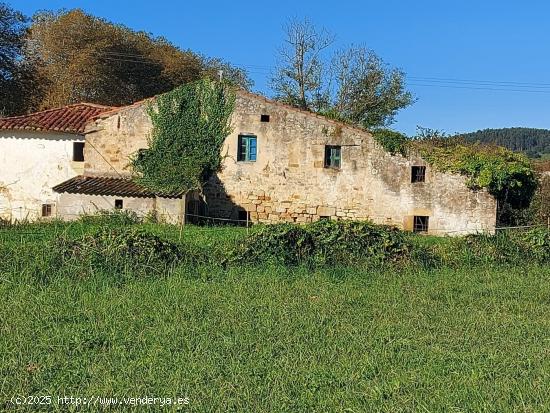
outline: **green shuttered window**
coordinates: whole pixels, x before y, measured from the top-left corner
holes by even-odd
[[[237,161],[245,161],[252,162],[256,161],[257,155],[257,137],[253,135],[239,135],[238,140],[238,146]]]

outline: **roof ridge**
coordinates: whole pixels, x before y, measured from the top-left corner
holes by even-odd
[[[290,110],[303,114],[307,116],[313,117],[324,120],[333,124],[351,129],[360,132],[370,134],[372,133],[368,130],[345,122],[332,119],[326,116],[309,110],[296,107],[289,104],[272,99],[265,96],[242,89],[237,92],[252,97],[270,104],[272,104],[283,107]]]
[[[71,104],[58,108],[61,109],[66,107],[81,106],[88,106],[98,108],[110,109],[117,108],[117,106],[106,105],[89,102],[78,102],[76,103]]]
[[[134,107],[137,107],[149,101],[156,99],[160,95],[156,95],[136,101],[127,105],[115,107],[113,107],[109,110],[98,114],[91,118],[90,121],[111,116],[123,110]]]
[[[267,103],[277,105],[296,112],[301,113],[307,116],[319,118],[338,126],[345,127],[363,133],[371,134],[370,130],[364,129],[359,127],[345,122],[332,119],[324,115],[300,108],[272,99],[260,94],[248,91],[242,88],[238,88],[236,92],[243,95],[247,95],[258,100],[262,100]],[[91,121],[107,117],[115,114],[125,109],[138,106],[156,98],[161,94],[157,95],[134,102],[128,105],[116,107],[96,115],[89,120]]]
[[[113,106],[108,106],[97,104],[85,102],[78,102],[80,103],[75,103],[62,106],[54,108],[46,109],[21,115],[10,116],[4,117],[0,117],[0,120],[4,121],[4,120],[24,118],[51,112],[53,111],[80,106],[85,106],[109,110],[118,108]]]

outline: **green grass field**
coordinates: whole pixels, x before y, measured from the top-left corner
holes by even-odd
[[[177,267],[169,276],[120,279],[99,271],[92,277],[54,277],[42,283],[5,257],[0,267],[0,411],[68,411],[68,406],[14,406],[9,400],[15,395],[38,395],[92,397],[189,397],[189,403],[181,411],[206,412],[509,412],[550,412],[550,266],[542,264],[501,265],[429,269],[324,268],[320,269],[274,265],[225,269],[214,265]],[[222,249],[230,241],[246,235],[243,229],[185,227],[183,240]],[[3,245],[47,243],[57,234],[45,226],[38,236],[36,227],[15,229],[3,233]],[[176,407],[117,407],[108,411],[176,411]],[[177,228],[149,225],[149,229],[177,241],[179,234]],[[64,232],[88,231],[86,226],[63,226]],[[106,411],[99,406],[82,406],[75,411]]]

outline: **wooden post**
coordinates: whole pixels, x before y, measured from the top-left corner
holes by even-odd
[[[181,202],[181,215],[180,222],[179,241],[181,242],[182,235],[183,229],[185,223],[186,215],[186,205],[185,198],[186,200],[186,195],[182,195]]]

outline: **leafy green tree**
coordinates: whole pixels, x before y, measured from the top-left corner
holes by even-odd
[[[222,161],[221,150],[225,139],[231,132],[230,119],[235,103],[235,94],[232,87],[228,83],[203,79],[179,87],[165,94],[158,96],[149,109],[153,127],[149,148],[136,154],[131,163],[136,176],[136,181],[147,188],[158,193],[183,193],[201,188],[215,172],[219,170]]]
[[[123,105],[169,90],[181,83],[198,79],[202,70],[202,64],[199,58],[190,52],[182,52],[162,38],[154,38],[144,32],[135,32],[121,25],[116,25],[78,10],[58,13],[42,12],[34,16],[27,40],[26,58],[31,61],[45,83],[45,93],[39,104],[40,109],[60,106],[81,101],[87,101],[110,105]]]
[[[334,37],[324,29],[319,29],[306,19],[289,21],[285,29],[285,42],[279,53],[279,61],[274,75],[271,80],[271,87],[275,94],[276,99],[300,108],[317,112],[329,117],[367,128],[388,126],[392,123],[399,110],[408,106],[414,102],[412,94],[406,90],[404,73],[400,70],[390,67],[371,50],[364,47],[352,47],[336,52],[330,60],[326,55],[326,50],[334,41]]]
[[[34,16],[25,44],[25,60],[33,67],[42,87],[32,96],[31,109],[44,109],[84,101],[116,106],[123,105],[171,90],[182,84],[194,81],[206,76],[213,79],[218,68],[223,68],[227,78],[247,88],[251,84],[245,72],[219,60],[205,58],[188,50],[181,50],[162,37],[154,37],[148,33],[135,31],[75,9],[61,12],[39,12]]]
[[[21,80],[23,76],[23,68],[20,62],[23,45],[24,37],[27,25],[27,18],[21,13],[13,9],[3,1],[0,5],[0,89],[2,92],[0,95],[0,115],[4,113],[10,113],[17,109],[20,103],[17,98],[21,95]]]
[[[334,83],[336,87],[335,98],[331,110],[341,119],[366,128],[374,127],[387,126],[393,123],[395,116],[399,110],[408,106],[414,102],[413,96],[405,87],[405,75],[401,70],[389,68],[373,51],[363,47],[351,47],[351,48],[337,52],[333,59],[332,67],[334,74]]]

